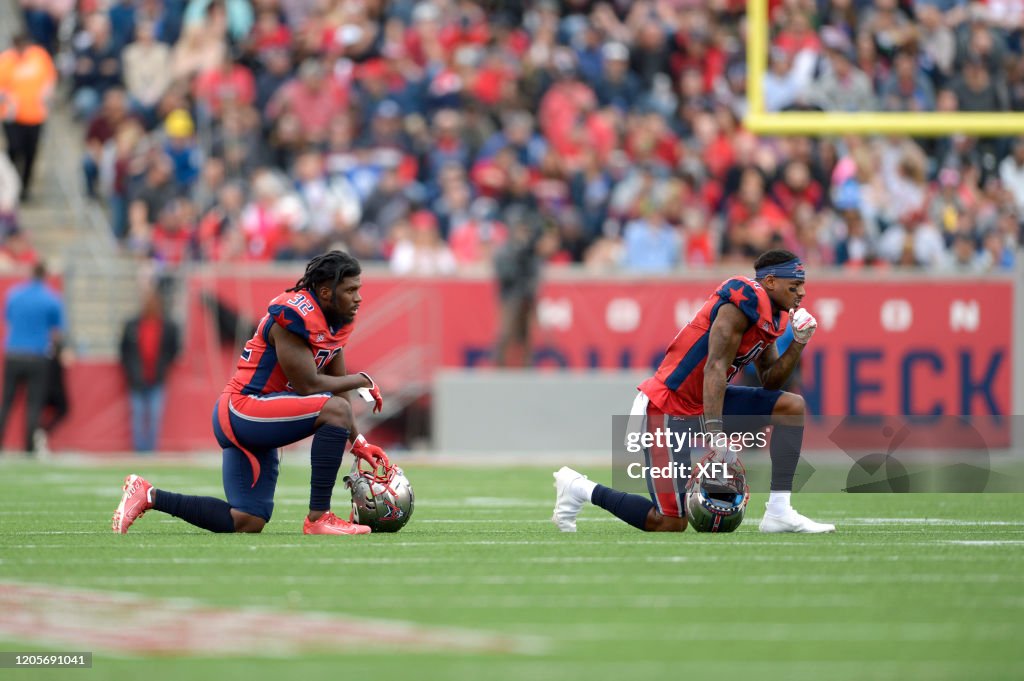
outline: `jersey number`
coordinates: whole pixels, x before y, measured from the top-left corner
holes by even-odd
[[[314,359],[318,372],[323,370],[337,354],[338,350],[319,349],[314,355]],[[286,391],[293,391],[294,389],[290,381],[287,381],[285,388]]]
[[[319,349],[314,357],[314,360],[318,370],[322,370],[334,357],[337,353],[337,350]]]
[[[315,310],[313,303],[303,294],[299,294],[293,298],[286,300],[288,304],[296,308],[302,316],[306,316]]]
[[[733,363],[730,367],[727,377],[727,382],[731,380],[733,376],[749,363],[758,357],[766,345],[763,341],[758,341],[749,351],[740,356],[736,357]]]

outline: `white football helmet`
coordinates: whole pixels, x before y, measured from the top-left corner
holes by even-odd
[[[352,522],[369,526],[373,532],[397,532],[409,521],[414,509],[414,492],[408,479],[400,467],[394,466],[368,469],[360,459],[349,475],[344,477],[344,481],[352,496]]]

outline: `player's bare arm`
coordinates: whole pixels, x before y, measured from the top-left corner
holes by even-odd
[[[762,354],[758,357],[756,366],[759,378],[764,388],[771,390],[777,390],[781,389],[797,366],[805,344],[793,342],[788,347],[784,353],[780,356],[775,344],[768,346]]]
[[[325,373],[319,373],[308,345],[298,336],[276,325],[270,329],[270,344],[275,347],[279,363],[295,392],[300,395],[308,395],[322,393],[342,394],[360,388],[369,388],[373,382],[364,374],[357,374],[349,376],[336,376]]]
[[[703,401],[705,421],[717,422],[720,430],[725,392],[729,369],[734,361],[743,336],[749,325],[749,321],[741,310],[733,304],[727,304],[720,308],[710,330],[708,354],[704,370]]]
[[[344,357],[344,349],[341,349],[330,363],[325,368],[324,373],[329,376],[336,377],[345,377],[347,374],[346,365]],[[351,403],[351,397],[349,391],[345,391],[335,394],[346,399]],[[368,387],[366,386],[358,386],[361,387]]]
[[[332,377],[346,377],[346,367],[344,357],[344,350],[340,350],[334,359],[325,368],[324,373]],[[349,440],[354,442],[360,433],[354,418],[350,430],[350,435]],[[345,399],[351,404],[351,398],[349,390],[341,393],[336,393],[336,395]],[[356,375],[362,377],[361,373]]]

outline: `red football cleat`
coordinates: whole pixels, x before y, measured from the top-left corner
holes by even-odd
[[[149,492],[152,488],[151,484],[138,475],[130,474],[125,479],[122,499],[113,516],[112,523],[112,528],[115,533],[126,534],[131,524],[154,505],[149,498]]]
[[[367,534],[371,532],[371,528],[367,526],[353,523],[343,520],[331,512],[328,511],[316,521],[310,521],[308,517],[304,520],[303,534],[310,535],[356,535]]]

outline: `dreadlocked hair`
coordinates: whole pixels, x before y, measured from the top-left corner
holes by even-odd
[[[298,280],[294,287],[287,289],[288,292],[294,292],[306,289],[315,290],[316,286],[325,282],[331,282],[330,286],[333,291],[342,279],[357,276],[361,273],[361,268],[357,260],[346,252],[334,250],[312,258],[306,267],[303,277]]]

